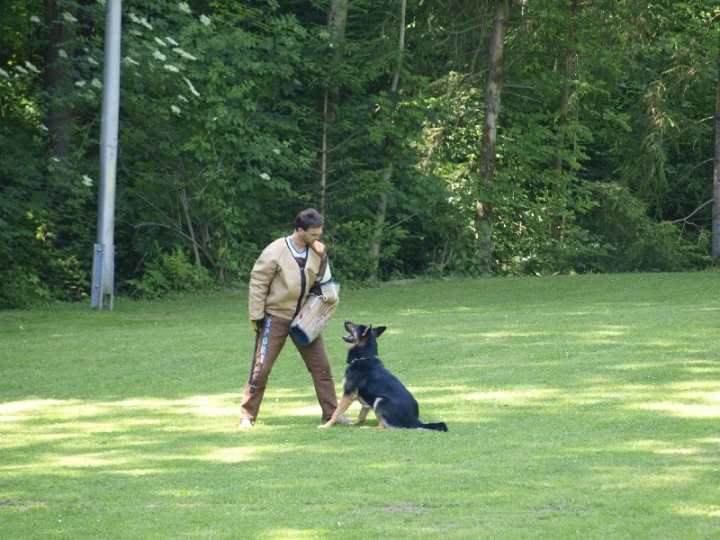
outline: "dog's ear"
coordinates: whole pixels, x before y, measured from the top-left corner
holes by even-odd
[[[353,333],[356,327],[353,323],[348,320],[346,320],[344,326],[347,331]]]
[[[375,333],[376,337],[378,337],[388,328],[385,326],[377,326],[379,327],[375,328]]]
[[[362,325],[357,327],[358,329],[359,334],[358,336],[358,340],[362,340],[367,339],[371,336],[372,328],[372,326],[366,326]]]

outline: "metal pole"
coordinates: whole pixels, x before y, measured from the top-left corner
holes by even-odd
[[[98,209],[97,242],[94,251],[92,298],[92,308],[102,309],[103,304],[106,300],[108,308],[113,310],[114,282],[114,225],[119,113],[120,80],[121,32],[122,0],[106,0],[106,29],[105,34],[103,91],[100,152],[100,175]]]

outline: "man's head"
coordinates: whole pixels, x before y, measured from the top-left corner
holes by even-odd
[[[318,211],[312,208],[305,209],[297,215],[295,220],[296,224],[296,229],[301,229],[306,231],[310,228],[322,228],[324,224],[324,218]]]
[[[304,243],[311,246],[317,241],[323,231],[324,218],[318,211],[312,208],[309,208],[299,213],[296,217],[296,232]]]

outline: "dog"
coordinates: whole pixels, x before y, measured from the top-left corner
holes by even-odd
[[[377,338],[387,329],[384,325],[377,327],[358,325],[346,320],[345,329],[350,333],[342,339],[351,344],[347,356],[347,366],[343,382],[343,395],[339,405],[330,420],[318,427],[327,428],[336,424],[353,402],[359,399],[363,405],[357,421],[351,424],[359,424],[364,422],[370,409],[373,409],[378,420],[380,429],[395,428],[409,428],[448,431],[446,423],[422,423],[419,418],[419,409],[417,401],[397,377],[385,368],[378,356]]]

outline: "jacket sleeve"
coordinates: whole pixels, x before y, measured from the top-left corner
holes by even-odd
[[[332,276],[330,266],[329,260],[325,256],[325,265],[324,272],[318,275],[318,279],[317,277],[316,283],[323,284],[328,282],[332,280]],[[321,270],[322,272],[322,267]]]
[[[330,262],[327,255],[327,251],[325,249],[325,244],[316,241],[310,248],[320,257],[320,266],[318,269],[317,277],[315,279],[315,284],[326,283],[332,279],[332,275],[330,272]]]
[[[275,251],[268,246],[256,261],[250,276],[249,287],[249,316],[250,320],[258,320],[265,317],[265,305],[269,290],[270,285],[276,274],[278,265],[276,258],[274,255]]]

